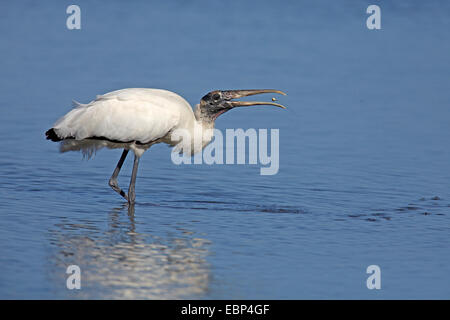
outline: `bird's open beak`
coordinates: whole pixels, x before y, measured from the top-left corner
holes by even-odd
[[[235,99],[243,97],[266,93],[276,93],[284,95],[287,94],[279,90],[269,89],[257,89],[253,90],[232,90],[222,91],[227,100]],[[286,109],[283,105],[273,102],[248,101],[230,101],[231,107],[243,107],[257,105],[271,105]]]

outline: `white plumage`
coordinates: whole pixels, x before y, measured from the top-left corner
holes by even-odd
[[[192,108],[186,100],[175,93],[166,90],[158,89],[133,88],[114,91],[97,97],[96,99],[87,104],[75,103],[76,107],[56,122],[53,128],[60,139],[72,138],[66,141],[62,145],[61,151],[81,150],[87,152],[106,146],[112,148],[122,148],[122,144],[116,142],[131,142],[135,141],[143,145],[158,141],[160,139],[165,138],[168,133],[180,128],[187,129],[192,129],[196,122]],[[94,140],[87,142],[82,140],[92,137],[103,138],[111,141]]]
[[[90,157],[97,150],[104,147],[111,148],[124,148],[123,153],[109,182],[110,186],[133,205],[135,197],[134,188],[139,160],[141,156],[151,145],[162,142],[174,146],[180,151],[191,154],[201,151],[212,139],[212,131],[216,118],[221,114],[235,107],[255,105],[273,105],[284,108],[280,104],[269,102],[231,101],[236,98],[269,92],[285,94],[281,91],[268,89],[262,90],[237,90],[213,91],[204,96],[194,111],[186,100],[177,94],[166,90],[142,88],[132,88],[114,91],[99,96],[88,104],[75,103],[75,108],[59,119],[51,129],[46,132],[47,139],[61,142],[60,152],[73,151],[82,151],[84,155]],[[117,181],[117,176],[130,149],[135,155],[133,170],[128,195],[119,188]],[[180,138],[179,131],[188,132],[188,138],[184,135]],[[202,140],[194,142],[194,138]]]

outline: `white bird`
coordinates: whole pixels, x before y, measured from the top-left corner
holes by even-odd
[[[119,148],[125,149],[109,181],[109,185],[131,204],[135,204],[135,185],[139,160],[143,153],[154,144],[163,142],[171,146],[180,147],[184,153],[193,154],[202,150],[212,139],[212,130],[217,117],[232,108],[256,105],[272,105],[283,108],[280,104],[272,102],[244,101],[231,101],[237,98],[265,93],[277,93],[285,95],[282,91],[269,89],[253,90],[218,90],[210,92],[203,97],[193,110],[187,101],[176,93],[160,89],[138,88],[130,88],[110,92],[99,96],[88,104],[81,104],[74,101],[75,108],[57,121],[52,128],[45,132],[47,139],[57,142],[61,142],[60,151],[81,151],[89,157],[96,151],[104,147],[112,149]],[[133,151],[135,155],[131,179],[127,195],[119,186],[117,178],[129,150]],[[186,142],[176,138],[174,134],[177,130],[184,130],[189,133],[192,140],[187,142],[191,148],[184,147]],[[200,144],[194,143],[193,139],[199,132],[202,140]]]

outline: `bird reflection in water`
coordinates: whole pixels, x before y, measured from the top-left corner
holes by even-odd
[[[168,299],[201,298],[208,289],[209,281],[211,276],[209,266],[206,260],[209,244],[208,240],[195,237],[193,232],[174,227],[167,232],[168,236],[154,235],[146,233],[139,233],[135,231],[134,205],[126,205],[121,208],[115,208],[109,213],[108,226],[107,230],[102,230],[99,223],[86,221],[77,224],[65,222],[57,225],[57,229],[51,231],[52,246],[54,247],[50,262],[54,270],[51,274],[52,281],[57,281],[56,287],[61,288],[61,294],[70,298],[123,299]],[[65,288],[67,276],[66,267],[73,264],[78,265],[81,269],[81,290],[69,290]],[[123,213],[128,207],[128,215]]]

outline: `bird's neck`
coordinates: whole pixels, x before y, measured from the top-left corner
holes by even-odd
[[[195,121],[194,130],[194,135],[198,137],[202,136],[202,148],[204,148],[212,139],[213,135],[213,131],[215,124],[215,122],[207,119],[200,119]]]
[[[198,104],[194,112],[195,117],[195,121],[185,128],[189,131],[189,141],[184,142],[189,144],[184,146],[185,150],[190,149],[190,153],[193,154],[199,152],[207,145],[211,142],[213,135],[213,131],[215,123],[214,119],[210,117],[200,109]]]
[[[197,124],[201,126],[204,130],[209,129],[213,129],[215,124],[215,120],[218,116],[213,116],[209,113],[202,109],[200,105],[198,103],[195,108],[194,113]]]

